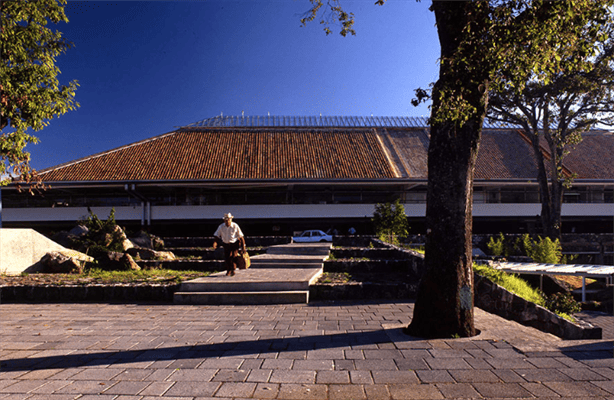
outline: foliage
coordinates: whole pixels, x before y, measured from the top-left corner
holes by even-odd
[[[474,264],[474,271],[481,276],[488,278],[488,279],[525,300],[532,302],[545,308],[562,317],[571,321],[575,321],[571,314],[581,310],[580,304],[576,302],[569,293],[558,293],[548,297],[544,295],[541,291],[532,287],[525,281],[515,274],[510,274],[485,265]]]
[[[99,257],[105,253],[112,251],[117,252],[124,252],[123,243],[125,236],[124,232],[118,225],[115,219],[115,210],[111,209],[110,213],[107,220],[103,221],[94,213],[90,210],[90,215],[83,220],[78,221],[79,225],[85,226],[88,230],[87,234],[80,239],[76,249],[85,253],[95,258]]]
[[[100,233],[111,233],[116,229],[117,223],[115,219],[115,211],[113,207],[106,221],[102,221],[96,214],[89,210],[89,215],[83,220],[78,221],[78,224],[87,227],[90,231]]]
[[[572,314],[581,311],[581,305],[575,300],[571,294],[567,293],[554,293],[546,299],[546,308],[556,313]]]
[[[546,301],[541,293],[536,289],[532,287],[525,281],[514,274],[510,274],[485,265],[474,264],[473,268],[476,273],[487,278],[511,292],[526,300],[542,306],[546,306]]]
[[[568,187],[575,176],[564,168],[564,158],[582,139],[582,134],[595,126],[614,123],[614,43],[612,43],[612,26],[611,15],[606,14],[597,26],[594,21],[590,21],[582,33],[581,40],[561,43],[559,48],[560,56],[565,63],[566,68],[556,72],[546,81],[535,74],[529,75],[527,83],[521,93],[512,87],[501,87],[489,93],[489,120],[508,123],[522,127],[522,132],[530,140],[537,162],[542,208],[541,216],[545,234],[553,239],[560,237],[561,221],[561,206],[564,189]]]
[[[380,240],[395,244],[399,243],[398,239],[407,237],[409,227],[404,207],[398,198],[393,204],[389,203],[380,203],[376,205],[374,215],[372,219],[375,229],[376,234]]]
[[[318,282],[323,283],[347,283],[352,280],[352,276],[347,272],[340,273],[336,272],[324,272],[319,278]]]
[[[60,85],[58,78],[60,71],[56,65],[56,57],[72,47],[72,43],[66,41],[62,34],[47,27],[48,23],[69,22],[63,10],[66,0],[21,0],[17,1],[0,1],[0,130],[1,134],[0,139],[0,175],[13,174],[26,181],[32,180],[36,176],[29,166],[30,154],[24,150],[27,144],[39,142],[37,138],[27,133],[28,128],[37,132],[50,123],[48,121],[80,106],[73,100],[78,83],[74,80],[67,85]]]
[[[431,130],[428,156],[427,223],[427,253],[425,259],[426,271],[420,284],[412,321],[406,332],[414,336],[429,337],[449,337],[456,333],[463,337],[475,335],[472,296],[470,244],[472,209],[471,197],[475,164],[490,90],[512,89],[520,94],[531,75],[548,84],[559,71],[565,71],[587,62],[587,57],[570,58],[560,52],[564,43],[574,43],[573,50],[588,55],[593,54],[594,38],[600,34],[599,27],[611,13],[612,0],[573,0],[568,1],[524,0],[479,0],[475,1],[433,1],[431,7],[435,15],[441,50],[439,79],[432,87]],[[302,22],[313,20],[325,0],[311,0],[313,17]],[[330,7],[331,12],[341,17],[342,9]],[[331,19],[321,19],[325,27]]]
[[[540,263],[557,264],[561,262],[562,256],[562,248],[559,240],[557,238],[553,241],[548,237],[544,238],[540,237],[536,240],[531,239],[527,233],[522,236],[522,241],[526,254],[534,261]]]
[[[103,270],[97,267],[93,264],[89,264],[82,273],[78,274],[71,273],[63,274],[57,273],[47,274],[43,273],[21,274],[21,277],[31,284],[60,285],[80,285],[97,284],[154,283],[158,284],[163,283],[179,283],[185,280],[207,276],[218,271],[208,272],[187,270],[153,269],[134,270],[124,271],[113,271]]]
[[[509,254],[506,247],[505,242],[505,238],[503,233],[499,233],[498,239],[493,239],[495,238],[491,236],[487,244],[488,249],[490,254],[494,256],[508,256]]]
[[[490,254],[496,256],[502,256],[506,257],[512,255],[520,256],[525,255],[531,258],[534,262],[555,264],[562,263],[567,259],[562,254],[562,247],[558,239],[552,240],[548,237],[544,238],[538,236],[537,240],[532,239],[527,233],[523,235],[512,243],[500,232],[497,238],[491,237],[487,244],[488,249]]]

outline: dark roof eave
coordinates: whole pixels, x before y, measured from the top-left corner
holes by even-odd
[[[45,181],[41,182],[46,186],[53,187],[109,187],[111,186],[122,187],[126,185],[149,186],[171,186],[190,185],[207,186],[255,184],[286,184],[290,185],[295,184],[359,184],[363,183],[374,184],[399,184],[419,182],[426,182],[426,179],[390,178],[365,179],[361,178],[331,179],[306,179],[232,179],[210,180],[123,180],[89,181]],[[29,184],[21,183],[11,183],[5,188],[17,188],[18,186],[27,189]]]

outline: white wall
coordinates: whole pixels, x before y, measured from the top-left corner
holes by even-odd
[[[224,214],[229,212],[241,219],[274,219],[297,218],[372,218],[375,204],[281,204],[276,205],[178,206],[151,206],[151,221],[182,219],[187,220],[210,219],[219,219]],[[6,222],[33,222],[76,221],[89,215],[86,208],[16,208],[2,209],[2,220]],[[477,217],[497,217],[501,216],[516,217],[534,217],[540,214],[541,204],[474,204],[473,215]],[[563,216],[614,216],[614,204],[566,204],[562,208]],[[140,205],[132,207],[115,207],[115,216],[117,220],[130,221],[140,221],[143,217],[143,209]],[[426,204],[404,204],[406,214],[411,217],[424,217],[426,209]],[[102,219],[106,219],[110,213],[111,207],[93,207],[92,211]]]

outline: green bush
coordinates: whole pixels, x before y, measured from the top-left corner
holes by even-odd
[[[494,256],[508,256],[509,254],[506,247],[505,242],[505,238],[503,233],[499,233],[498,239],[490,238],[487,244],[488,249],[490,254]]]
[[[573,313],[581,311],[581,305],[575,300],[571,294],[567,293],[556,293],[546,298],[546,308],[556,313],[573,314]]]
[[[554,241],[547,237],[546,238],[538,237],[537,241],[531,239],[528,234],[522,236],[522,240],[526,254],[534,261],[540,263],[559,264],[562,258],[562,248],[559,240],[557,239]]]

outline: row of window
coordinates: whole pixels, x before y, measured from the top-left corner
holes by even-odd
[[[242,189],[214,191],[196,188],[179,188],[164,191],[141,191],[140,194],[149,200],[152,205],[214,205],[237,204],[368,204],[391,202],[399,198],[406,204],[422,204],[426,202],[426,186],[412,188],[411,190],[366,188],[347,190],[335,188],[315,190],[295,189]],[[2,205],[7,208],[30,207],[56,207],[137,206],[141,203],[140,199],[120,190],[92,191],[85,193],[63,193],[51,190],[35,195],[2,190]],[[474,188],[474,204],[494,203],[540,203],[540,198],[538,188],[529,186],[510,188]],[[567,190],[564,195],[564,203],[614,203],[614,189],[607,187],[578,187]]]

